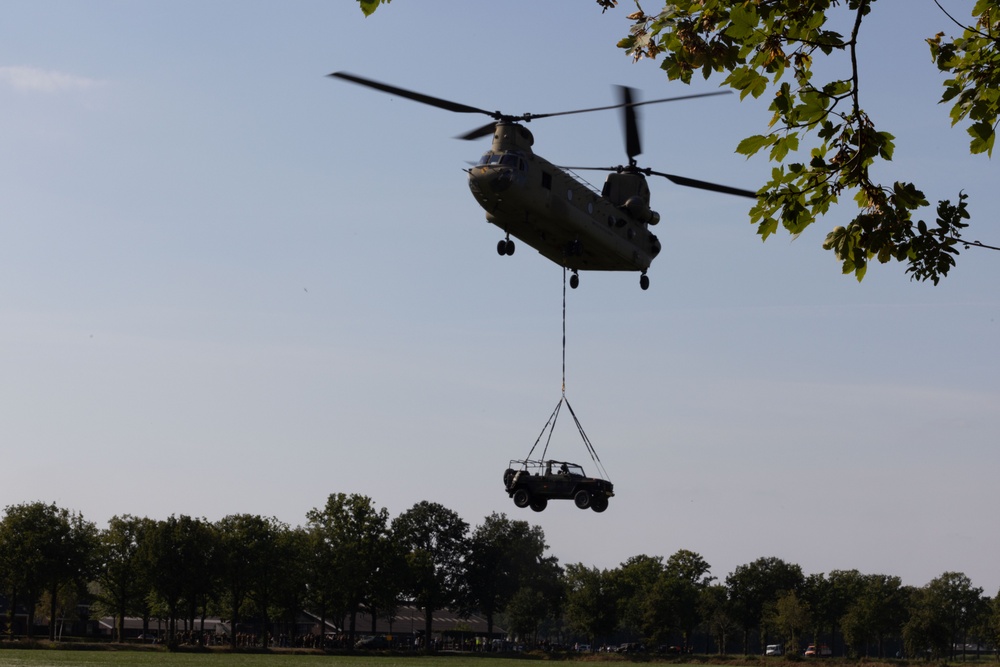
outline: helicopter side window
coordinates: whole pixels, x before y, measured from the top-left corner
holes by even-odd
[[[546,189],[551,189],[552,185],[552,176],[547,172],[542,171],[542,187]]]

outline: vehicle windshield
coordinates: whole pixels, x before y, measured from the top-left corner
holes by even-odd
[[[581,466],[574,463],[555,461],[551,461],[547,467],[548,474],[568,475],[579,476],[585,476],[584,472]]]

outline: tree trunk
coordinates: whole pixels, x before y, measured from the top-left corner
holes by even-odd
[[[56,581],[52,586],[50,593],[50,603],[49,634],[49,640],[54,643],[56,639],[56,624],[57,604],[58,584]]]
[[[25,635],[28,639],[32,639],[34,635],[33,631],[35,616],[35,608],[38,601],[37,595],[33,593],[29,593],[26,597],[27,603],[27,609]]]
[[[7,632],[8,638],[13,639],[13,635],[15,634],[16,610],[17,600],[17,590],[15,586],[11,591],[10,604],[7,614],[8,620]]]
[[[326,622],[326,604],[324,598],[320,603],[321,607],[320,612],[320,648],[325,650]]]
[[[239,606],[234,603],[231,613],[230,646],[232,649],[236,649],[238,644],[237,628],[239,613]]]
[[[429,606],[425,608],[425,653],[429,654],[433,652],[432,632],[433,624],[433,609]]]

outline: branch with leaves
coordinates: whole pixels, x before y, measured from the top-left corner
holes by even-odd
[[[966,193],[959,193],[957,203],[939,201],[935,222],[914,219],[918,211],[930,205],[924,193],[911,182],[878,183],[871,175],[876,161],[892,161],[894,135],[879,129],[863,109],[857,50],[864,20],[877,0],[819,1],[773,0],[680,0],[667,3],[659,14],[647,15],[636,1],[638,10],[628,16],[632,23],[629,35],[618,43],[633,59],[659,58],[668,78],[689,83],[696,70],[706,79],[722,72],[725,84],[739,92],[742,99],[772,93],[770,130],[744,139],[736,150],[747,157],[765,151],[776,165],[749,214],[763,240],[775,233],[780,225],[796,236],[846,196],[852,196],[860,210],[850,222],[829,232],[823,245],[841,259],[843,271],[863,279],[870,260],[905,262],[912,278],[937,282],[954,266],[960,246],[995,247],[961,238],[969,217]],[[990,151],[996,126],[1000,61],[997,54],[997,0],[980,0],[973,11],[978,23],[959,40],[944,43],[940,34],[929,43],[941,70],[956,72],[956,78],[947,82],[943,101],[957,100],[952,115],[954,122],[971,119],[972,153]],[[813,78],[813,65],[820,57],[846,56],[843,77],[819,83]],[[851,33],[846,36],[827,28],[830,12],[842,5],[853,17]],[[616,4],[611,0],[597,0],[604,12]],[[807,150],[808,158],[796,157]]]

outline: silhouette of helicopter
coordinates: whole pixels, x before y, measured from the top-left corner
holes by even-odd
[[[661,216],[650,208],[650,192],[645,176],[661,176],[678,185],[751,198],[758,196],[750,191],[639,167],[636,158],[641,152],[636,106],[727,94],[727,90],[634,102],[634,89],[619,86],[620,104],[552,113],[511,115],[482,109],[419,93],[340,71],[328,75],[452,112],[486,114],[494,121],[456,138],[470,140],[493,135],[492,146],[468,171],[470,190],[486,213],[486,220],[505,232],[497,247],[498,255],[513,255],[515,246],[512,236],[531,246],[548,259],[571,270],[570,286],[575,289],[579,284],[579,271],[640,271],[640,288],[649,288],[648,268],[662,246],[649,227],[658,223]],[[542,118],[614,109],[622,109],[628,164],[609,167],[560,167],[532,152],[533,134],[522,124]],[[610,172],[600,194],[572,171],[593,170]]]

